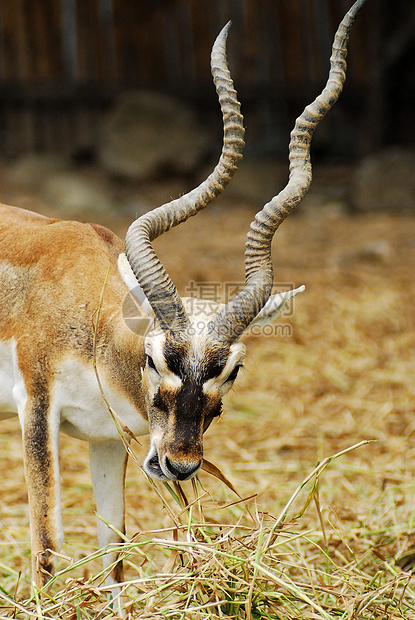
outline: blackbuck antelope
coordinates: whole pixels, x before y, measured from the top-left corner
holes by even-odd
[[[148,476],[163,480],[187,480],[197,473],[203,462],[203,435],[215,417],[220,415],[222,398],[231,388],[242,365],[246,348],[237,340],[252,323],[273,321],[287,301],[302,288],[271,297],[273,278],[270,243],[278,227],[300,202],[311,184],[310,143],[315,128],[340,95],[345,78],[347,42],[352,23],[365,0],[358,0],[343,19],[335,36],[328,82],[320,96],[298,118],[290,140],[290,178],[286,187],[257,214],[246,237],[246,288],[225,305],[217,304],[215,314],[204,316],[204,329],[200,330],[203,303],[181,298],[150,244],[155,238],[199,212],[222,191],[230,181],[242,156],[244,130],[240,107],[227,66],[225,49],[228,26],[223,29],[213,46],[211,68],[223,115],[224,139],[221,157],[212,174],[195,190],[138,218],[129,228],[124,245],[111,231],[99,225],[51,219],[6,205],[0,206],[0,415],[4,418],[18,414],[22,428],[25,470],[29,496],[33,582],[42,587],[53,573],[54,555],[62,543],[58,449],[60,431],[89,442],[92,479],[98,513],[117,530],[124,531],[124,481],[127,453],[103,397],[135,435],[150,434],[150,448],[143,467]],[[126,325],[122,311],[126,295],[134,294],[150,326],[134,332]],[[98,532],[100,546],[119,542],[119,536],[99,519]],[[120,561],[108,579],[110,584],[122,580],[122,569]],[[107,565],[118,558],[110,554],[106,556]],[[102,387],[101,393],[95,372],[95,363]]]

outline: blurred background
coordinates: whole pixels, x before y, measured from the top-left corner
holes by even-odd
[[[383,569],[390,578],[396,574],[382,568],[381,558],[397,557],[414,543],[415,441],[413,368],[415,364],[415,252],[414,229],[415,185],[415,0],[368,0],[351,33],[348,75],[343,95],[314,134],[313,143],[314,180],[307,198],[277,232],[273,252],[277,289],[305,285],[307,291],[295,300],[295,312],[275,328],[290,326],[290,332],[248,337],[246,369],[225,401],[225,414],[205,435],[206,458],[218,465],[246,498],[259,492],[258,503],[272,514],[278,514],[291,494],[318,461],[361,440],[376,439],[376,443],[350,454],[326,472],[319,493],[330,519],[329,540],[334,557],[344,557],[350,576],[349,560],[357,561],[358,573],[367,576],[365,594]],[[244,283],[243,248],[252,216],[287,180],[289,135],[295,119],[326,83],[333,32],[353,0],[0,0],[0,200],[57,217],[91,220],[106,224],[122,235],[134,217],[187,191],[210,172],[219,155],[222,138],[221,116],[209,70],[210,49],[217,34],[230,18],[233,23],[228,43],[230,65],[245,116],[246,151],[238,173],[223,195],[197,216],[155,241],[156,251],[181,293],[194,283]],[[26,556],[4,557],[16,544],[2,546],[2,564],[13,566],[26,591],[30,592],[27,502],[17,421],[1,424],[8,434],[0,436],[0,471],[7,472],[0,491],[0,523],[7,540],[24,541]],[[66,555],[77,558],[95,546],[95,519],[85,445],[66,437],[61,444]],[[144,530],[171,523],[133,464],[127,483],[127,531]],[[305,531],[321,528],[314,508],[300,523]],[[202,481],[218,499],[217,482]],[[148,442],[144,438],[138,456],[144,459]],[[352,579],[353,602],[362,599]],[[17,592],[16,576],[9,592]]]
[[[121,211],[141,212],[152,206],[153,194],[147,201],[112,185],[108,195],[99,195],[106,184],[119,180],[131,184],[180,178],[180,192],[202,178],[219,152],[221,140],[221,120],[209,68],[210,49],[219,30],[230,18],[233,24],[229,40],[229,62],[242,105],[247,130],[246,167],[238,194],[255,202],[274,193],[285,180],[288,137],[296,116],[320,91],[326,79],[334,30],[351,2],[345,0],[0,0],[0,160],[3,164],[3,201],[8,199],[7,187],[19,187],[18,202],[24,189],[39,195],[43,204],[58,204],[61,192],[72,193],[70,172],[84,168],[76,195],[62,199],[64,208],[73,206],[73,217],[111,208],[113,198]],[[415,200],[415,157],[412,150],[415,140],[415,123],[412,119],[415,100],[415,6],[412,0],[369,0],[352,31],[347,84],[340,100],[319,129],[313,141],[313,161],[336,163],[335,178],[353,188],[348,194],[334,197],[347,202],[348,208],[376,208],[411,209]],[[385,196],[391,183],[406,187]],[[97,166],[93,180],[90,166]],[[94,206],[96,198],[102,207]]]

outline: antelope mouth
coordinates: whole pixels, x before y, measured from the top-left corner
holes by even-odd
[[[157,451],[154,447],[152,447],[144,463],[143,467],[146,473],[152,478],[166,481],[167,477],[163,471],[162,467],[161,467]]]
[[[202,459],[196,463],[182,464],[172,463],[167,456],[164,457],[163,462],[164,467],[160,462],[158,452],[155,446],[152,445],[143,465],[144,470],[149,477],[160,480],[174,480],[183,481],[191,479],[199,470],[202,464]]]

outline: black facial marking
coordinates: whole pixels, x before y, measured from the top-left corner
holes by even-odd
[[[178,418],[183,416],[184,419],[188,419],[192,417],[195,417],[206,410],[206,397],[200,385],[192,378],[186,378],[183,382],[182,386],[177,395],[176,402],[177,407],[176,412],[176,417]]]
[[[197,436],[200,431],[201,423],[203,432],[208,428],[214,418],[220,416],[222,411],[222,403],[218,394],[214,395],[206,394],[203,389],[204,384],[209,380],[219,376],[223,371],[229,356],[229,345],[207,348],[203,359],[192,358],[190,342],[183,340],[179,340],[167,337],[164,348],[164,355],[168,368],[181,379],[181,387],[175,390],[164,390],[162,385],[158,390],[153,400],[153,405],[161,412],[173,416],[175,428],[175,448],[181,445],[186,446],[189,441],[189,437]],[[239,369],[239,364],[226,380],[231,382],[236,376]]]
[[[206,358],[196,366],[197,370],[194,373],[193,380],[197,383],[201,385],[208,380],[219,376],[225,367],[229,354],[229,345],[222,348],[212,348],[206,351]],[[164,349],[165,360],[169,370],[178,376],[183,381],[187,380],[190,371],[189,362],[190,345],[186,342],[177,342],[167,338]]]
[[[167,339],[165,346],[165,358],[167,366],[170,371],[182,379],[182,381],[185,376],[186,372],[186,366],[185,361],[188,357],[189,350],[189,346],[185,343],[173,343]]]
[[[158,387],[157,391],[153,399],[153,406],[166,413],[168,413],[170,408],[168,402],[162,396],[160,391],[160,387]]]
[[[209,414],[210,418],[220,417],[220,416],[222,412],[222,401],[219,401],[215,407],[211,408],[211,411],[210,409]]]
[[[149,367],[155,371],[158,372],[156,366],[155,366],[153,358],[151,356],[147,355],[147,362]]]
[[[205,370],[204,375],[204,381],[209,380],[207,379],[212,379],[219,376],[223,370],[226,364],[227,360],[226,358],[214,359]]]
[[[237,365],[230,374],[227,380],[228,381],[233,381],[235,380],[242,365],[240,364],[241,365]]]

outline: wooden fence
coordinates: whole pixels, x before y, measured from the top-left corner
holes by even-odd
[[[157,89],[191,100],[204,113],[216,104],[209,72],[209,56],[212,42],[223,24],[232,18],[233,26],[229,52],[233,75],[251,126],[251,137],[254,148],[273,151],[285,148],[287,132],[302,105],[317,93],[326,78],[333,32],[351,0],[0,0],[0,155],[7,157],[32,150],[61,151],[73,154],[94,148],[98,138],[101,115],[119,91],[133,86]],[[369,0],[353,31],[349,63],[349,78],[342,104],[332,116],[320,138],[322,145],[332,143],[334,152],[362,151],[371,143],[381,143],[390,87],[386,73],[394,66],[389,57],[394,56],[395,65],[411,46],[415,30],[414,0],[403,0],[391,3],[386,0]],[[372,133],[361,133],[369,117],[375,121]],[[333,140],[341,124],[348,129]],[[382,53],[386,42],[388,59]]]

